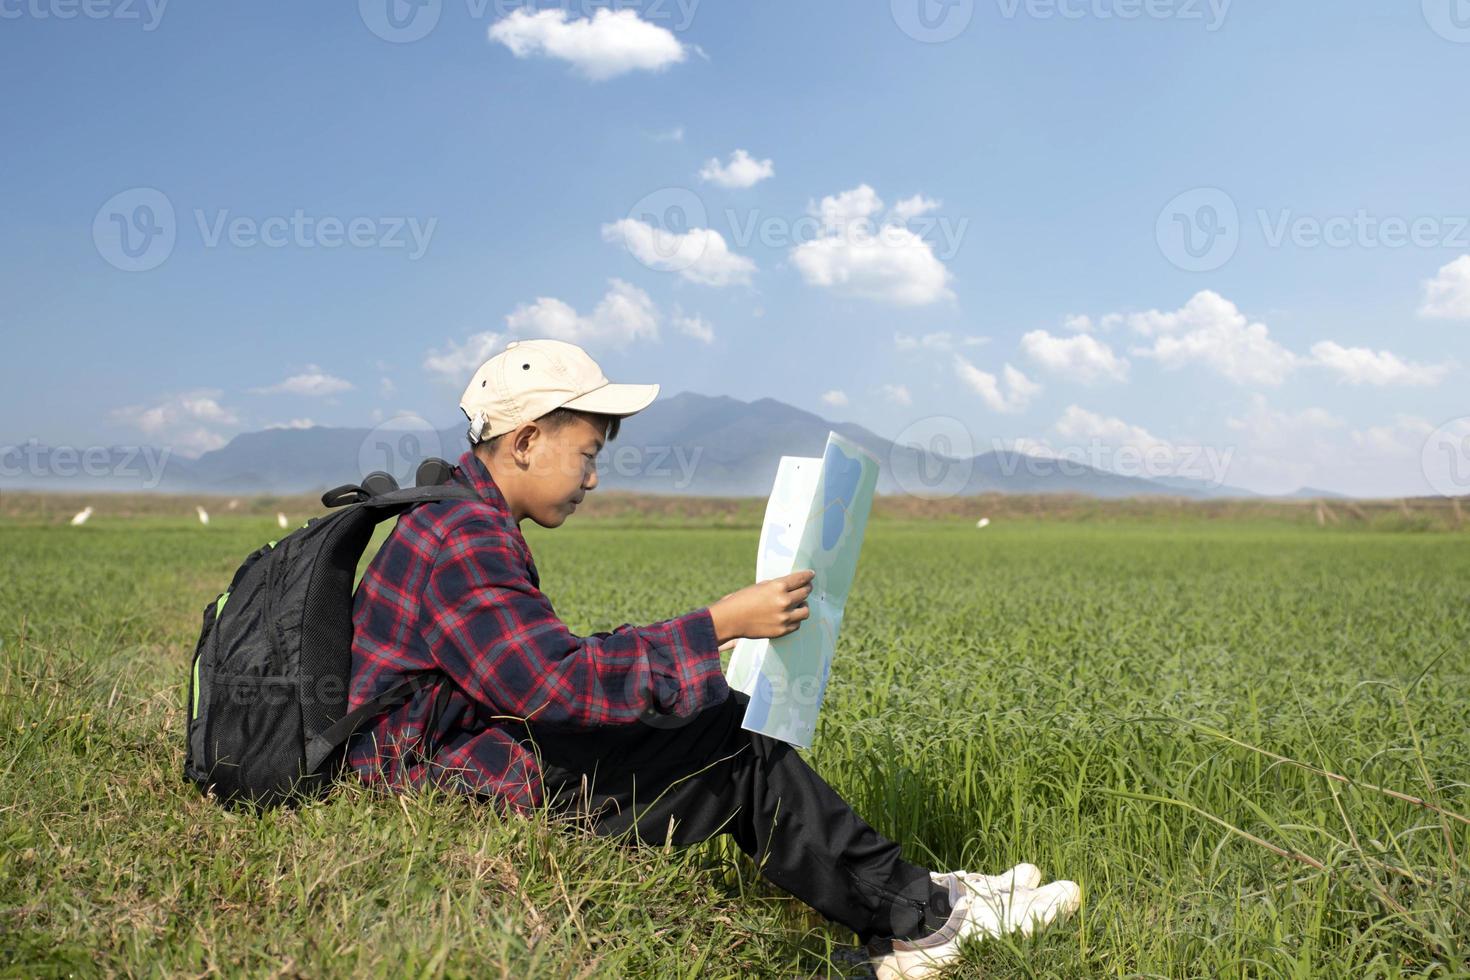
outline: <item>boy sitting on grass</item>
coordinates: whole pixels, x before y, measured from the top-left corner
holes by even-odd
[[[928,976],[958,959],[960,945],[973,937],[1034,929],[1078,907],[1079,888],[1066,880],[1041,886],[1039,870],[1024,863],[1000,876],[933,872],[903,860],[900,848],[864,822],[788,745],[741,728],[746,696],[727,688],[719,653],[740,637],[775,638],[794,632],[809,615],[810,569],[754,584],[677,618],[577,637],[562,623],[539,587],[539,574],[518,524],[528,518],[547,529],[560,526],[598,482],[594,458],[626,418],[651,404],[659,386],[612,384],[580,347],[553,340],[516,341],[479,368],[462,398],[471,446],[460,458],[451,481],[473,489],[481,500],[426,503],[405,513],[368,567],[355,598],[350,709],[416,674],[442,678],[361,729],[349,745],[349,763],[368,783],[396,790],[432,783],[521,809],[544,805],[585,815],[597,833],[685,845],[728,833],[769,880],[859,936],[882,978]]]

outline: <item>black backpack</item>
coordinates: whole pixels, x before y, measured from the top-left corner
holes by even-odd
[[[226,590],[206,606],[189,682],[185,777],[224,802],[270,806],[323,796],[341,767],[345,742],[364,722],[409,699],[421,687],[443,677],[436,671],[405,680],[349,713],[347,703],[351,660],[353,596],[357,566],[376,525],[418,504],[452,499],[481,500],[470,488],[440,485],[450,470],[444,460],[427,460],[419,471],[419,486],[399,490],[391,475],[375,472],[358,485],[344,485],[322,495],[323,506],[342,510],[310,520],[284,538],[270,542],[246,558]]]

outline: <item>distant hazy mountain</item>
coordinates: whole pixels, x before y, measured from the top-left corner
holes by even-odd
[[[1246,491],[1180,478],[1155,480],[1122,476],[1084,465],[1006,451],[955,455],[941,428],[918,447],[897,445],[855,424],[834,423],[770,398],[749,402],[686,392],[659,400],[631,420],[599,459],[600,486],[607,489],[669,494],[764,496],[770,491],[780,455],[820,456],[829,430],[840,432],[880,459],[879,494],[972,495],[982,493],[1075,493],[1101,497],[1164,495],[1192,497],[1251,496]],[[316,492],[355,481],[374,469],[387,469],[407,485],[420,458],[434,454],[455,462],[467,446],[462,425],[437,431],[426,423],[416,428],[400,422],[374,428],[279,428],[239,435],[222,448],[190,460],[153,449],[96,454],[92,468],[61,465],[60,450],[32,447],[18,477],[12,457],[0,476],[0,486],[61,489],[138,490],[245,494]],[[127,452],[133,453],[132,467],[122,465]]]

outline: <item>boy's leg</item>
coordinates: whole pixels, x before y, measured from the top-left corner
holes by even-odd
[[[746,697],[733,691],[730,698],[678,728],[643,726],[578,733],[556,733],[532,729],[548,800],[554,805],[587,811],[599,833],[617,835],[632,831],[643,842],[689,844],[726,832],[757,862],[764,876],[829,918],[854,930],[861,940],[916,937],[932,931],[949,916],[948,889],[932,883],[927,870],[902,860],[899,846],[873,830],[786,744],[740,728]]]

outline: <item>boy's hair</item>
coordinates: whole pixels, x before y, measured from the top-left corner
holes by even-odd
[[[564,407],[555,409],[534,421],[549,431],[556,431],[577,418],[585,418],[595,424],[607,420],[606,442],[610,442],[616,438],[620,428],[621,417],[581,411]],[[470,439],[470,447],[475,448],[483,446],[493,452],[497,449],[499,441],[508,433],[503,433],[487,440],[474,441]]]

